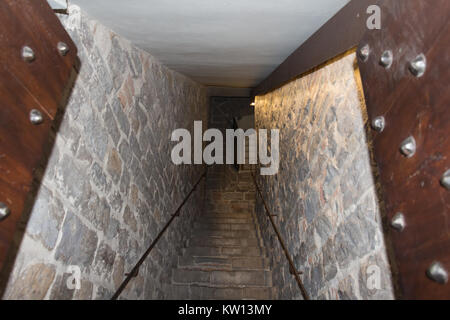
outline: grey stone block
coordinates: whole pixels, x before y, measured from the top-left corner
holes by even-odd
[[[72,265],[77,265],[83,269],[89,269],[91,266],[97,246],[98,239],[96,233],[84,225],[79,218],[69,211],[66,215],[62,230],[63,233],[55,254],[55,258],[62,261],[67,264]]]

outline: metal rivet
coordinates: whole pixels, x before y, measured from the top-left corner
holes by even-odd
[[[450,169],[443,174],[443,175],[440,181],[442,186],[444,187],[448,190],[450,190]]]
[[[24,61],[28,62],[32,62],[35,58],[35,54],[33,50],[29,47],[28,46],[24,46],[22,49],[22,57]]]
[[[69,50],[69,46],[66,43],[62,42],[58,42],[57,47],[57,48],[59,52],[62,56],[65,56]]]
[[[380,64],[387,69],[388,69],[392,66],[393,60],[393,54],[391,50],[385,50],[382,55],[380,60]]]
[[[362,61],[365,62],[368,60],[370,53],[370,46],[367,44],[360,48],[359,52],[359,56]]]
[[[427,276],[432,280],[438,283],[442,284],[446,284],[448,281],[448,273],[440,262],[434,261],[430,266],[427,271]]]
[[[395,229],[399,231],[403,231],[406,225],[405,217],[404,217],[403,213],[399,212],[395,214],[391,221],[391,226]]]
[[[415,156],[414,155],[416,151],[416,142],[414,138],[415,137],[410,136],[401,143],[400,148],[401,153],[405,156],[409,158],[413,156]]]
[[[1,202],[0,203],[0,220],[2,220],[8,216],[11,212],[7,205],[5,203]]]
[[[39,110],[33,109],[30,111],[29,118],[31,123],[35,125],[38,125],[42,123],[43,121],[43,117],[42,113]]]
[[[421,54],[415,58],[410,64],[409,69],[412,74],[417,77],[419,77],[423,76],[426,70],[427,65],[427,61],[425,55],[423,54]]]
[[[378,116],[380,117],[376,117],[372,122],[372,127],[375,131],[380,132],[382,132],[384,130],[385,126],[385,118],[382,116]]]

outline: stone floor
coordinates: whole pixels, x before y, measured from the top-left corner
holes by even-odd
[[[218,168],[213,167],[208,170],[205,213],[197,222],[192,236],[178,261],[178,266],[172,271],[172,285],[175,299],[274,299],[274,293],[272,287],[272,275],[264,246],[259,233],[259,229],[254,215],[255,195],[250,171],[242,170],[238,173],[231,168]]]

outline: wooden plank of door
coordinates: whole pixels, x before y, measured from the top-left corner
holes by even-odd
[[[1,50],[0,55],[0,64],[5,68],[35,97],[37,101],[46,111],[49,117],[53,119],[60,102],[61,94],[66,86],[66,81],[70,75],[71,69],[75,62],[77,51],[74,44],[45,0],[2,0],[0,4],[0,28],[2,32],[0,39]],[[34,62],[28,63],[22,60],[21,51],[24,46],[28,46],[34,51],[35,57]],[[59,42],[65,43],[69,49],[65,55],[61,55],[57,48]]]
[[[24,209],[24,205],[31,189],[35,169],[42,163],[44,150],[48,146],[49,136],[55,115],[61,103],[77,57],[77,49],[46,1],[42,0],[29,1],[25,0],[2,0],[0,4],[0,27],[2,31],[0,37],[0,115],[0,201],[10,209],[10,215],[0,221],[0,269],[4,262],[18,223]],[[30,113],[34,108],[43,115],[43,122],[37,125],[30,122]],[[32,61],[25,61],[22,56],[23,46],[28,46],[34,51],[35,57]],[[64,42],[70,50],[65,54],[61,54],[57,47],[59,42]]]
[[[450,103],[450,95],[448,89],[450,82],[450,55],[448,49],[450,42],[450,2],[446,0],[381,1],[382,27],[378,32],[367,32],[360,44],[358,53],[368,44],[371,53],[365,62],[363,55],[359,54],[359,63],[369,117],[371,121],[381,116],[385,118],[385,129],[380,132],[374,131],[374,156],[379,169],[387,215],[385,223],[388,231],[387,237],[393,245],[392,261],[398,274],[395,275],[399,298],[412,299],[450,299],[450,284],[441,284],[429,274],[429,267],[437,261],[444,270],[450,271],[450,191],[443,187],[440,181],[445,171],[450,169],[450,114],[448,110]],[[422,53],[426,57],[427,63],[425,74],[419,78],[411,72],[411,62]],[[400,150],[401,143],[411,136],[415,138],[416,150],[413,156],[407,158]],[[406,227],[402,230],[392,228],[392,220],[397,213],[403,213]],[[390,67],[382,66],[381,57],[386,50],[391,50],[393,59]]]

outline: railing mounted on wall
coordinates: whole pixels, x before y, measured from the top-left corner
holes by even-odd
[[[194,185],[188,194],[182,202],[171,216],[171,217],[150,245],[130,272],[127,274],[125,279],[119,287],[111,299],[112,300],[117,300],[117,299],[123,291],[130,281],[130,280],[138,275],[139,269],[140,267],[152,250],[156,245],[175,218],[179,216],[180,211],[202,180],[206,175],[207,172],[206,169]]]
[[[290,273],[293,274],[301,292],[304,299],[307,300],[311,300],[306,290],[300,277],[299,272],[295,266],[293,261],[288,251],[284,240],[279,230],[274,221],[273,216],[275,216],[271,213],[269,208],[256,181],[253,171],[251,174],[256,188],[259,195],[262,200],[265,210],[267,216],[273,228],[282,248],[287,260],[288,260]]]

